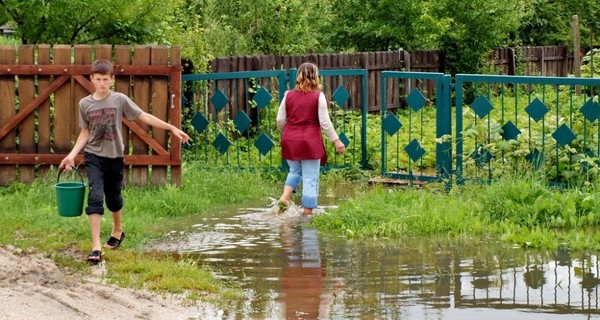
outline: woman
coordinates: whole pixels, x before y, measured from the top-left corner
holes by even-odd
[[[302,205],[304,214],[312,214],[314,208],[317,208],[320,170],[321,161],[327,158],[321,133],[322,129],[328,140],[333,142],[338,153],[345,153],[345,147],[337,135],[329,117],[326,100],[321,88],[317,66],[311,63],[304,63],[299,67],[294,89],[286,92],[278,111],[277,124],[282,133],[281,143],[282,149],[282,158],[287,160],[290,170],[287,177],[282,195],[279,200],[280,207],[288,207],[290,203],[290,196],[302,181]]]

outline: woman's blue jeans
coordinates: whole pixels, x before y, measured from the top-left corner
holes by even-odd
[[[318,204],[319,181],[320,169],[320,159],[315,159],[313,160],[287,160],[290,169],[285,184],[296,190],[301,181],[302,183],[302,207],[307,208],[317,208]]]

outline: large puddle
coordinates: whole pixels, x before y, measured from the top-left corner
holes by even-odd
[[[198,220],[191,232],[175,231],[150,249],[181,255],[196,257],[200,263],[210,266],[221,278],[234,279],[242,285],[246,298],[212,316],[221,319],[484,319],[488,320],[499,319],[585,319],[600,318],[598,293],[600,262],[595,254],[572,254],[565,250],[550,251],[537,251],[511,247],[491,241],[456,243],[426,239],[415,239],[399,241],[373,240],[354,241],[336,237],[328,237],[307,226],[308,220],[293,209],[283,214],[278,214],[266,207],[240,209],[216,213],[214,218]]]

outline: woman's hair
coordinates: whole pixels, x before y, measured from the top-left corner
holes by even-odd
[[[320,90],[321,86],[319,78],[318,69],[316,65],[312,63],[304,63],[299,66],[295,85],[295,89],[302,92],[307,92],[311,91]]]
[[[92,67],[92,74],[112,75],[113,73],[113,64],[109,61],[104,59],[100,59],[93,62]]]

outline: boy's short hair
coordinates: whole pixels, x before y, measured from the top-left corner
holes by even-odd
[[[92,74],[111,75],[113,74],[113,65],[110,61],[103,59],[97,59],[92,65]]]

